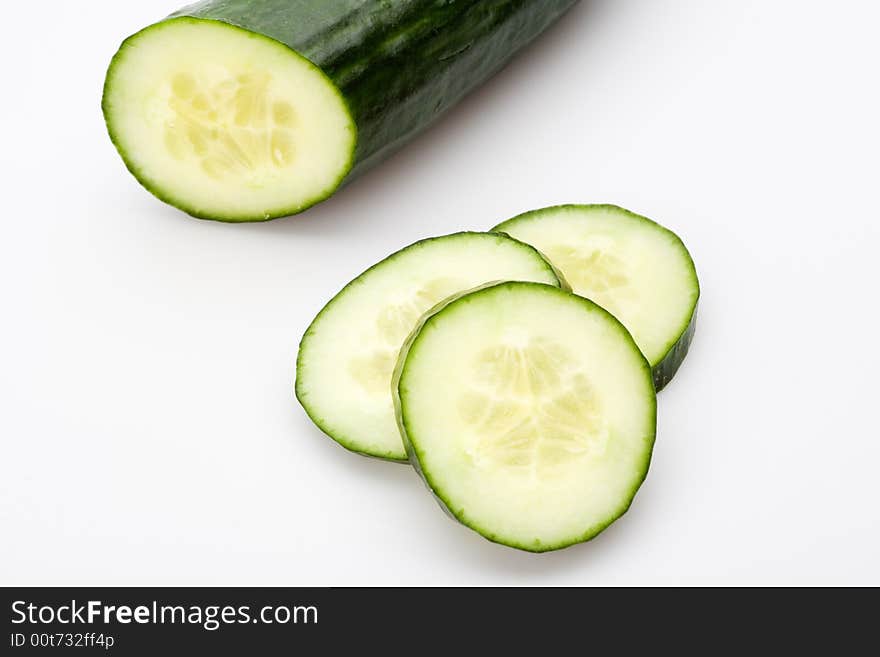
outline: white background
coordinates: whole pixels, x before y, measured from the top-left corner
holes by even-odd
[[[0,584],[191,584],[312,585],[473,584],[880,584],[878,282],[880,278],[878,4],[873,2],[586,0],[507,69],[389,162],[306,215],[261,225],[226,225],[192,219],[154,199],[129,176],[107,138],[100,113],[101,86],[107,63],[123,37],[175,9],[181,0],[55,2],[6,6],[2,58],[2,195],[0,366]],[[299,338],[316,312],[343,284],[378,259],[421,237],[487,227],[524,210],[563,202],[614,202],[661,221],[682,235],[695,257],[703,285],[700,328],[686,365],[661,397],[659,434],[651,474],[628,514],[592,543],[540,557],[496,546],[447,519],[408,467],[360,458],[341,449],[312,426],[293,398],[294,359]]]

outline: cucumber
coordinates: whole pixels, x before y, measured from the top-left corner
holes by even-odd
[[[440,503],[453,517],[492,541],[527,551],[542,552],[563,548],[593,538],[628,509],[649,468],[656,428],[656,398],[650,366],[626,329],[612,315],[591,301],[553,286],[524,282],[494,284],[454,298],[428,315],[402,348],[394,380],[396,415],[410,459]]]
[[[628,329],[652,366],[656,388],[659,392],[672,379],[687,355],[695,330],[700,287],[694,262],[678,235],[651,220],[614,205],[565,205],[525,213],[494,227],[494,231],[505,233],[533,245],[559,269],[570,283],[574,292],[596,302],[617,317]]]
[[[297,213],[329,197],[340,185],[379,161],[423,129],[491,75],[578,0],[304,0],[207,0],[190,6],[126,39],[112,61],[105,82],[103,108],[109,133],[128,168],[145,188],[162,200],[200,218],[234,222],[261,221]]]
[[[308,415],[323,432],[347,449],[366,455],[396,461],[407,461],[407,455],[397,428],[391,392],[392,375],[401,346],[424,313],[449,296],[488,282],[502,280],[527,280],[558,286],[563,284],[554,269],[533,247],[499,234],[465,232],[418,242],[390,256],[353,280],[324,307],[307,330],[301,342],[297,360],[295,394]]]

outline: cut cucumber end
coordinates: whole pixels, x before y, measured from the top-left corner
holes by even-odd
[[[454,298],[430,314],[403,347],[395,377],[397,419],[413,464],[445,509],[455,518],[493,542],[532,552],[546,552],[593,539],[627,510],[648,472],[656,429],[656,397],[649,365],[626,329],[613,316],[593,302],[560,289],[536,283],[514,282],[490,285]]]
[[[178,16],[153,25],[127,39],[114,57],[107,74],[102,105],[109,134],[130,171],[142,185],[160,199],[196,217],[231,222],[262,221],[298,213],[329,197],[339,186],[353,165],[357,129],[342,94],[329,78],[307,59],[278,41],[220,21]]]
[[[401,348],[423,315],[438,303],[457,293],[491,281],[523,280],[560,285],[553,269],[533,247],[503,235],[488,233],[460,233],[418,242],[390,256],[355,279],[333,298],[317,316],[303,337],[297,359],[296,396],[308,415],[323,432],[349,450],[382,459],[405,462],[408,456],[398,430],[392,396],[392,378]]]
[[[614,205],[565,205],[528,212],[496,226],[493,230],[503,232],[534,246],[562,272],[576,294],[590,299],[609,311],[626,326],[652,366],[658,392],[668,383],[682,364],[694,334],[700,289],[695,265],[685,245],[676,234],[651,220]]]

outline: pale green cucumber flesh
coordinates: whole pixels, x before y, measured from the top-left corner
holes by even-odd
[[[403,347],[395,374],[395,412],[411,461],[446,511],[453,517],[491,541],[531,552],[555,550],[592,539],[627,511],[648,472],[656,429],[656,398],[650,366],[628,332],[612,315],[591,301],[560,289],[535,283],[511,282],[491,285],[452,298],[425,317]]]
[[[324,72],[280,42],[223,22],[183,17],[160,22],[128,38],[114,57],[105,82],[103,108],[110,136],[131,173],[154,195],[196,217],[232,222],[266,220],[299,212],[331,195],[353,166],[357,130],[343,97]]]

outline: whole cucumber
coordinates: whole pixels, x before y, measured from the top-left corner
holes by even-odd
[[[105,86],[104,107],[110,133],[130,169],[152,193],[198,217],[230,221],[264,220],[299,212],[331,195],[341,184],[366,170],[408,141],[493,74],[578,0],[207,0],[185,8],[128,39],[112,61]],[[295,128],[272,124],[271,103],[283,118],[290,107],[300,121]],[[280,45],[300,64],[296,71],[276,61]],[[315,70],[300,86],[283,85],[307,68]],[[165,143],[174,157],[166,164],[161,148],[144,145],[157,139]],[[312,84],[318,77],[332,92],[327,98]],[[265,73],[270,81],[260,88],[254,81]],[[249,130],[257,136],[235,135],[237,128]],[[245,102],[263,110],[244,113]]]

